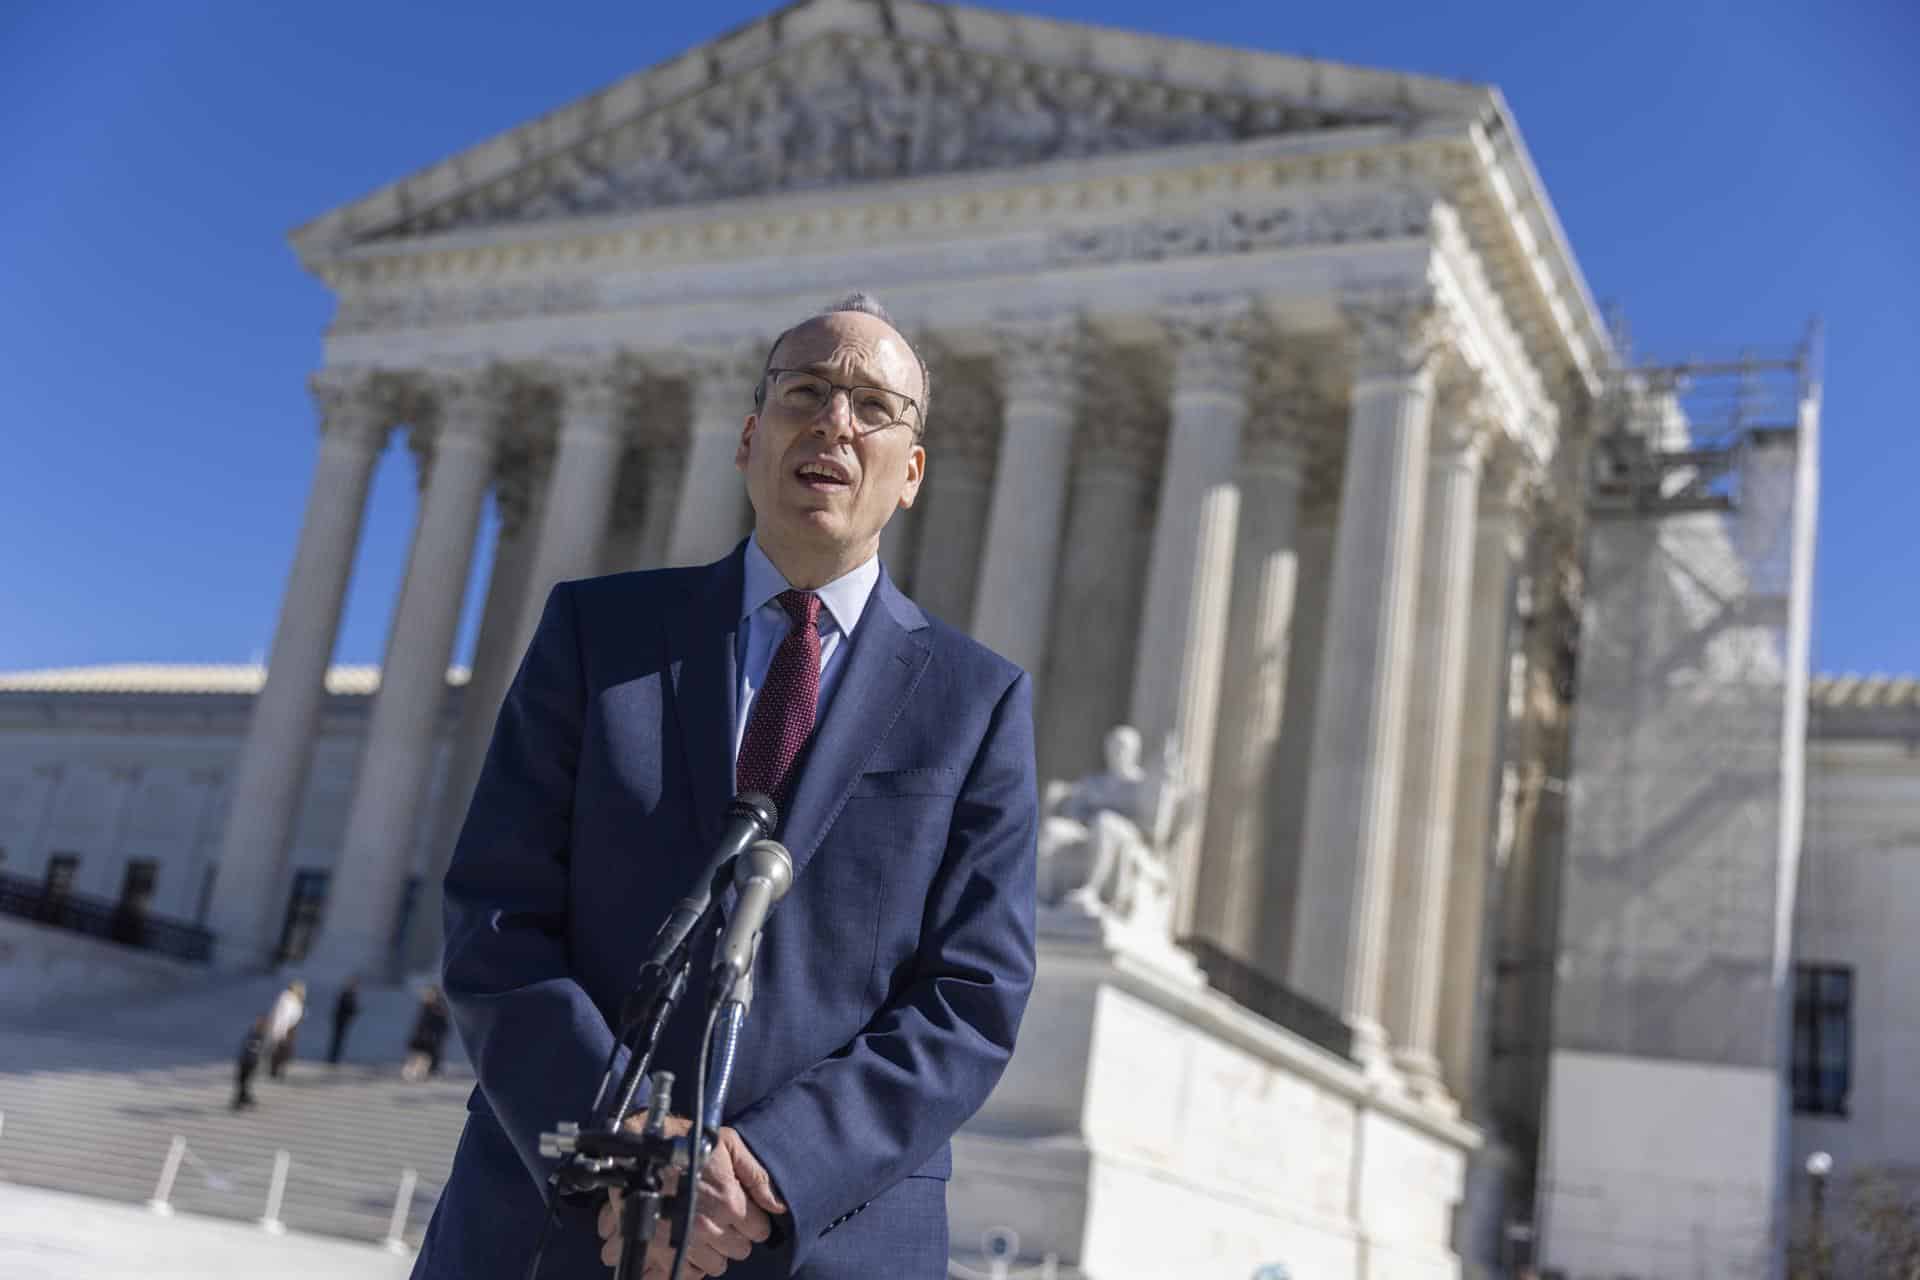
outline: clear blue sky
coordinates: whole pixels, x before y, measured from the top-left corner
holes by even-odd
[[[759,15],[764,3],[333,1],[326,4],[15,1],[0,6],[0,647],[0,670],[117,661],[244,661],[268,648],[317,442],[303,379],[317,363],[330,304],[284,242],[291,227],[387,182]],[[1920,670],[1920,591],[1915,591],[1920,465],[1915,348],[1920,324],[1920,7],[1909,2],[1433,5],[1025,0],[1023,11],[1496,84],[1506,92],[1597,299],[1623,304],[1642,352],[1672,357],[1794,342],[1814,312],[1827,319],[1824,461],[1815,659],[1820,669]],[[378,661],[406,549],[413,499],[409,468],[396,446],[380,470],[335,660]]]

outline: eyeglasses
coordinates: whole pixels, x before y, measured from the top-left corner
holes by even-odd
[[[809,421],[829,407],[836,391],[846,391],[852,417],[860,435],[865,435],[897,425],[910,425],[918,435],[919,406],[913,398],[886,388],[835,383],[820,375],[805,370],[768,369],[763,376],[762,389],[765,401],[784,412]]]

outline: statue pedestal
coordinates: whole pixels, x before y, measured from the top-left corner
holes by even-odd
[[[1164,982],[1192,990],[1204,990],[1206,977],[1192,955],[1174,944],[1164,928],[1125,921],[1108,912],[1095,911],[1071,901],[1057,906],[1038,906],[1036,918],[1043,954],[1067,959],[1068,953],[1080,948],[1083,959],[1099,957]]]
[[[955,1174],[950,1200],[954,1256],[983,1270],[983,1236],[1009,1228],[1020,1238],[1015,1274],[1053,1254],[1062,1280],[1162,1280],[1169,1276],[1246,1277],[1273,1263],[1300,1280],[1459,1280],[1461,1263],[1449,1249],[1450,1227],[1478,1130],[1368,1079],[1357,1066],[1211,991],[1191,957],[1168,942],[1072,906],[1042,909],[1038,978],[1013,1061],[986,1107],[955,1139]]]

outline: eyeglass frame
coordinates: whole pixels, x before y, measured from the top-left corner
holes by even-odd
[[[856,435],[863,438],[899,425],[909,425],[916,441],[921,437],[923,412],[917,399],[895,389],[869,384],[839,384],[813,369],[800,368],[766,367],[756,384],[754,396],[757,407],[764,411],[766,407],[766,389],[771,377],[784,374],[799,374],[817,379],[829,386],[829,397],[814,416],[830,410],[834,392],[846,391],[851,414],[853,391],[861,389],[876,391],[899,397],[913,410],[914,419],[910,424],[904,415],[884,424],[863,429],[855,421]]]

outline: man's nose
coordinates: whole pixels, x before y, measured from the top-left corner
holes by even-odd
[[[844,388],[835,388],[830,391],[828,403],[815,418],[812,425],[813,432],[825,439],[836,440],[853,435],[853,414],[851,404],[851,391]]]

